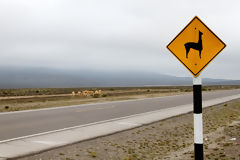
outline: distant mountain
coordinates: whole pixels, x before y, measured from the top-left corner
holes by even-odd
[[[45,88],[49,87],[54,88],[61,87],[99,87],[122,86],[151,86],[174,85],[192,85],[192,77],[178,77],[167,75],[154,73],[144,72],[135,72],[131,71],[119,72],[101,72],[88,70],[84,70],[68,71],[40,68],[0,68],[0,88]],[[235,80],[213,79],[206,78],[202,81],[206,85],[240,85],[240,80]]]
[[[224,80],[222,81],[210,82],[206,84],[210,85],[240,85],[240,80]]]

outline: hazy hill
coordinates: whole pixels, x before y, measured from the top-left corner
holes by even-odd
[[[144,86],[167,85],[192,85],[192,77],[178,77],[167,75],[153,73],[143,72],[104,72],[81,70],[83,71],[66,71],[50,69],[36,68],[0,68],[0,88],[29,88],[52,87],[93,87],[124,86]],[[232,84],[236,85],[240,85],[240,80],[231,81],[233,80],[215,79],[208,79],[203,79],[203,83],[205,84],[217,85],[221,84],[226,85]]]

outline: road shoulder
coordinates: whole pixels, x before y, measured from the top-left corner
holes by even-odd
[[[138,127],[151,123],[174,116],[192,111],[192,105],[185,105],[166,109],[135,115],[105,121],[79,126],[53,131],[49,133],[44,133],[36,135],[28,136],[6,141],[0,143],[0,157],[6,157],[10,158],[19,157],[31,154],[35,154],[44,151],[58,147],[70,144],[103,136]],[[207,101],[204,101],[203,106],[205,107],[225,102],[225,101],[229,101],[233,99],[240,98],[240,95],[236,95],[234,96],[224,97],[224,98]]]
[[[119,159],[126,160],[149,159],[193,159],[193,116],[191,112],[146,125],[111,135],[105,136],[55,149],[32,156],[26,157],[19,160],[34,160],[38,159],[45,160],[49,159],[70,160],[77,159],[81,160],[104,159]],[[240,155],[239,149],[240,143],[240,99],[239,99],[206,108],[203,110],[204,128],[204,150],[206,159],[237,159]]]

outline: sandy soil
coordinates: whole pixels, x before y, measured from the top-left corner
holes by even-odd
[[[4,97],[0,97],[0,112],[19,111],[19,110],[36,109],[42,108],[57,107],[62,106],[77,105],[81,104],[94,103],[112,101],[135,99],[147,98],[156,97],[169,96],[171,95],[186,94],[190,92],[168,92],[166,93],[151,93],[143,95],[137,95],[136,93],[132,95],[126,95],[114,96],[95,98],[88,96],[90,97],[84,97],[74,96],[74,97],[69,94],[59,95],[48,95],[28,96]]]
[[[33,156],[22,158],[19,160],[96,160],[154,160],[163,159],[184,160],[193,159],[193,116],[192,112],[187,114],[181,115],[141,127],[111,135],[94,139],[92,140],[82,142],[41,153]],[[225,159],[240,160],[240,99],[207,108],[203,110],[204,126],[204,147],[205,159]]]
[[[84,104],[89,103],[93,103],[111,101],[123,100],[144,98],[157,97],[173,95],[191,93],[192,91],[192,86],[160,86],[158,87],[125,87],[103,88],[58,88],[45,88],[15,89],[0,89],[0,112],[6,112],[23,110],[44,108],[64,106]],[[72,96],[72,91],[81,91],[86,90],[97,90],[101,89],[103,94],[98,97],[90,96],[85,97],[76,95],[77,96]],[[208,92],[219,90],[224,90],[235,89],[240,88],[240,86],[204,86],[201,91]]]

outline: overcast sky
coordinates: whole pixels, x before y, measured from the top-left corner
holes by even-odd
[[[0,0],[0,66],[19,67],[41,67],[72,70],[73,69],[89,69],[103,71],[120,71],[128,70],[160,73],[178,76],[191,76],[188,70],[166,49],[166,45],[180,32],[193,17],[197,15],[209,28],[225,42],[227,46],[202,73],[202,77],[217,78],[240,79],[240,52],[240,43],[239,39],[240,35],[240,0],[201,0],[201,1],[189,0],[100,0]]]

